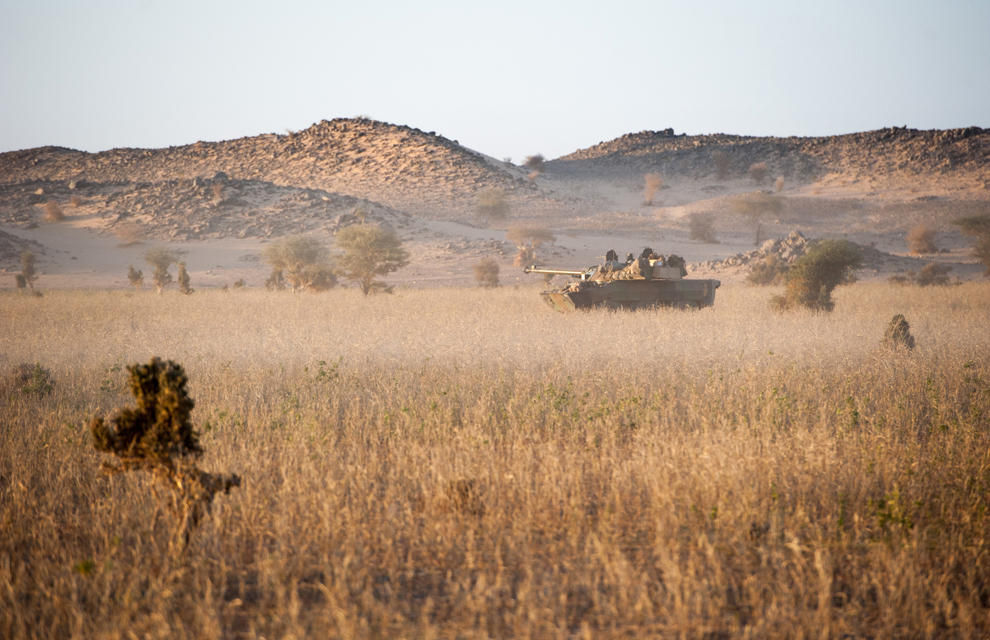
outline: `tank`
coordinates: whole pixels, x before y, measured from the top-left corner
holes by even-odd
[[[701,308],[713,305],[716,291],[721,282],[713,279],[687,279],[684,259],[675,255],[662,256],[647,247],[637,259],[629,254],[625,261],[619,261],[614,251],[609,250],[603,263],[583,270],[559,269],[534,265],[525,269],[526,273],[572,276],[578,280],[562,288],[542,292],[541,297],[553,308],[560,311],[596,308],[623,309],[644,309],[660,307]]]

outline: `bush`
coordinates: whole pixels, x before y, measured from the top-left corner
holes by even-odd
[[[693,240],[708,243],[719,243],[715,236],[713,215],[702,213],[692,213],[689,217],[689,237]]]
[[[29,250],[23,250],[20,255],[21,263],[21,273],[16,275],[17,287],[21,289],[27,288],[34,292],[34,283],[38,277],[36,269],[36,256]]]
[[[768,168],[766,162],[758,162],[750,165],[748,172],[754,183],[761,184],[765,181],[768,173]]]
[[[935,235],[935,229],[929,225],[923,223],[915,226],[909,231],[906,238],[908,247],[911,252],[915,254],[930,254],[938,252],[934,241]]]
[[[391,292],[391,288],[384,283],[374,280],[375,276],[386,275],[407,265],[409,260],[409,254],[402,246],[401,240],[393,230],[380,227],[375,224],[360,224],[349,226],[339,231],[336,237],[337,246],[344,251],[339,259],[344,276],[357,283],[365,295],[374,292]]]
[[[48,201],[44,206],[44,219],[48,222],[56,222],[63,221],[65,218],[64,212],[56,201]]]
[[[789,269],[787,264],[775,255],[770,255],[757,262],[753,263],[746,277],[746,281],[753,285],[764,286],[780,284],[785,281],[786,276]]]
[[[486,257],[474,265],[474,276],[479,285],[483,287],[499,287],[499,265],[492,257]]]
[[[945,286],[950,284],[950,280],[948,273],[952,271],[952,267],[932,262],[923,267],[914,278],[915,282],[920,286]]]
[[[913,349],[915,345],[914,337],[910,333],[910,325],[902,314],[895,314],[886,328],[882,344],[885,348],[896,349],[901,348],[909,350]]]
[[[137,407],[118,409],[107,423],[102,417],[95,417],[89,425],[96,451],[113,454],[117,461],[103,463],[103,470],[112,474],[136,469],[149,472],[170,490],[172,510],[176,516],[175,541],[182,550],[188,545],[190,536],[204,514],[209,511],[216,492],[226,493],[241,482],[237,475],[220,475],[203,472],[194,463],[204,452],[190,418],[194,403],[186,391],[187,378],[182,367],[174,362],[154,358],[146,365],[136,364],[128,367],[130,389],[137,403]]]
[[[508,216],[510,208],[503,191],[496,188],[491,188],[481,191],[478,195],[476,207],[476,211],[486,224],[494,220],[503,220]]]
[[[774,193],[779,193],[784,189],[785,180],[783,176],[779,176],[775,181],[774,186]]]
[[[146,262],[154,268],[153,279],[157,292],[161,294],[164,288],[172,281],[172,277],[168,270],[170,266],[178,260],[177,254],[163,247],[155,247],[150,249],[146,252],[144,257]]]
[[[656,173],[647,173],[644,177],[644,205],[649,206],[653,204],[654,197],[657,191],[663,187],[664,182],[660,174]]]
[[[534,226],[512,226],[506,232],[506,239],[512,242],[519,248],[525,247],[538,248],[544,244],[553,242],[556,238],[552,232],[544,227]]]
[[[337,283],[336,273],[331,263],[328,249],[318,239],[302,236],[291,236],[277,241],[268,246],[263,253],[263,258],[273,269],[266,283],[266,288],[277,290],[285,288],[287,282],[295,291],[307,290],[314,291],[323,291],[334,287]]]
[[[186,268],[185,262],[178,262],[177,284],[181,293],[188,295],[194,292],[190,285],[190,278]]]
[[[986,268],[984,275],[990,276],[990,214],[981,214],[979,215],[969,216],[957,219],[953,223],[960,227],[963,232],[976,238],[976,244],[974,248],[974,254]]]
[[[796,261],[787,273],[785,294],[772,298],[771,305],[775,310],[784,310],[802,307],[819,311],[831,311],[834,305],[830,295],[836,286],[852,281],[852,272],[861,264],[862,258],[859,248],[852,243],[844,240],[822,240],[814,244],[807,253]]]
[[[526,156],[523,167],[524,166],[537,174],[537,175],[543,172],[545,168],[545,157],[541,154],[534,154],[536,155]]]
[[[54,387],[54,381],[50,371],[37,363],[23,363],[16,366],[10,376],[4,381],[3,390],[6,395],[15,392],[27,395],[43,396],[51,393]]]
[[[134,268],[133,265],[129,265],[128,273],[127,275],[129,284],[137,289],[141,288],[143,284],[143,272]]]

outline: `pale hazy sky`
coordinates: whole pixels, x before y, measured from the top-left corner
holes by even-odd
[[[892,1],[653,1],[541,2],[444,0],[412,2],[364,1],[0,0],[0,152],[49,144],[94,151],[120,146],[157,147],[304,128],[319,120],[360,115],[437,132],[490,155],[516,159],[538,152],[552,158],[629,132],[672,127],[679,133],[730,133],[785,136],[845,133],[894,125],[926,129],[990,125],[990,0]]]

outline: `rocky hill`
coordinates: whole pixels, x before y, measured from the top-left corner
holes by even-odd
[[[912,181],[914,188],[938,182],[942,187],[967,186],[983,193],[983,199],[990,199],[990,130],[975,127],[947,130],[921,130],[893,127],[880,130],[826,137],[750,137],[722,134],[700,135],[675,134],[672,129],[629,134],[564,156],[547,164],[547,173],[578,178],[589,176],[634,176],[653,171],[666,175],[718,178],[746,176],[753,164],[765,162],[767,177],[784,176],[790,181],[811,182],[834,176],[848,183],[873,182],[880,186],[892,181]]]
[[[256,181],[365,199],[396,209],[429,217],[461,219],[474,215],[478,193],[489,188],[501,189],[516,208],[545,204],[551,199],[518,168],[482,155],[440,135],[405,126],[388,124],[367,119],[337,119],[317,123],[305,130],[284,135],[269,134],[218,142],[204,142],[162,149],[115,149],[94,154],[57,147],[45,147],[0,154],[0,183],[12,184],[39,181],[151,184],[210,177],[221,171],[233,180]]]

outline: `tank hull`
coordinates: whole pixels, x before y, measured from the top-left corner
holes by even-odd
[[[600,283],[594,282],[581,283],[581,287],[568,287],[561,290],[543,292],[541,295],[545,302],[558,311],[570,311],[597,308],[624,309],[646,309],[660,307],[691,308],[701,308],[713,305],[716,289],[721,285],[719,280],[706,280],[679,279],[675,280],[620,280]]]

